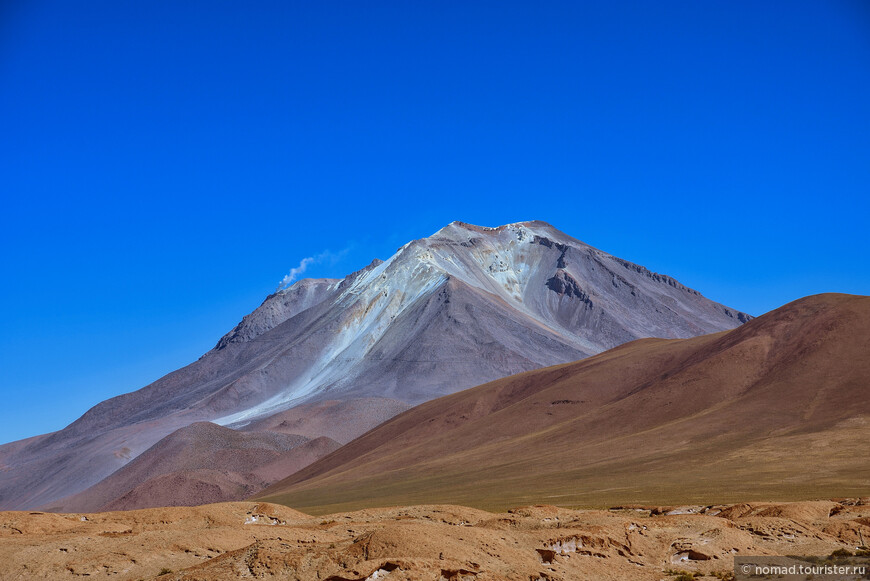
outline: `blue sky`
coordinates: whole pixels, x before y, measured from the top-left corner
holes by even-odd
[[[539,218],[601,249],[677,278],[719,302],[757,315],[804,295],[830,291],[870,294],[867,230],[870,184],[870,10],[863,1],[463,2],[160,2],[8,0],[0,5],[0,174],[2,232],[0,375],[0,443],[62,428],[98,401],[140,387],[197,358],[258,304],[301,259],[330,251],[340,257],[310,265],[309,276],[342,276],[456,219],[487,226]]]

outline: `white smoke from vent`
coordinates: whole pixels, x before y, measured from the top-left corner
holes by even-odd
[[[276,292],[287,289],[295,281],[312,265],[325,262],[334,263],[344,256],[351,248],[347,248],[337,253],[334,253],[328,250],[311,257],[306,257],[301,260],[298,266],[291,268],[289,272],[279,283]]]
[[[290,272],[280,281],[277,290],[283,290],[289,286],[302,274],[307,270],[308,266],[317,261],[317,256],[313,257],[307,257],[302,259],[297,267],[291,268]]]

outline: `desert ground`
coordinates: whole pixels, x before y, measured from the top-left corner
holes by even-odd
[[[870,540],[870,498],[788,503],[746,503],[720,506],[616,507],[605,510],[577,510],[547,506],[521,507],[498,513],[451,505],[430,505],[369,509],[318,516],[307,515],[282,505],[244,502],[84,514],[60,514],[16,511],[0,513],[0,559],[4,564],[0,577],[5,580],[103,578],[122,580],[213,581],[238,578],[347,581],[382,580],[482,581],[487,580],[674,580],[687,573],[698,574],[697,579],[728,579],[735,555],[828,555],[837,550],[855,552]]]

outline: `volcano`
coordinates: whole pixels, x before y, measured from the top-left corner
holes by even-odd
[[[197,422],[209,422],[232,429],[252,431],[256,426],[313,439],[325,437],[343,444],[411,406],[513,374],[584,358],[640,338],[685,338],[736,328],[752,317],[712,301],[672,278],[584,244],[543,222],[530,221],[489,228],[454,222],[429,237],[407,243],[385,261],[378,260],[342,279],[306,279],[273,294],[195,362],[143,388],[99,403],[64,430],[0,446],[0,509],[72,508],[60,500],[86,489],[120,469],[168,435]],[[91,511],[113,499],[100,498],[73,508]],[[300,409],[311,410],[320,420],[310,422]],[[153,461],[154,465],[174,465],[169,461]]]

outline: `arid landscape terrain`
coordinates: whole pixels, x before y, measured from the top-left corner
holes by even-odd
[[[599,2],[578,0],[156,2],[0,0],[0,217],[0,581],[762,581],[870,581],[870,0]],[[867,574],[790,578],[744,568],[772,561],[846,565],[866,561]]]
[[[870,297],[844,294],[811,295],[754,318],[710,301],[671,278],[598,251],[540,222],[527,222],[488,229],[455,222],[431,237],[404,245],[394,256],[340,280],[303,280],[271,296],[199,360],[138,391],[102,402],[64,430],[0,446],[0,558],[4,564],[0,579],[112,578],[215,581],[236,578],[351,581],[400,580],[567,580],[729,578],[735,555],[813,555],[865,551],[870,532],[870,462],[865,447],[870,438]]]
[[[322,447],[317,460],[259,494],[266,500],[91,513],[20,511],[0,512],[0,558],[4,564],[2,580],[95,578],[217,581],[236,578],[351,581],[398,580],[584,580],[730,579],[734,556],[863,554],[870,535],[870,473],[865,444],[868,440],[867,359],[870,297],[822,295],[799,300],[733,330],[690,339],[636,341],[582,361],[521,374],[420,404],[343,446],[333,440],[272,432],[239,432],[209,423],[195,424],[162,441],[90,493],[112,497],[131,485],[134,489],[106,508],[126,508],[123,503],[199,504],[215,491],[233,489],[233,474],[207,468],[234,447],[234,466],[270,466],[271,476],[296,469],[293,461],[311,446]],[[159,468],[170,476],[147,479],[155,463],[202,464],[184,480],[174,466]],[[271,420],[273,427],[317,427],[317,410],[310,410],[310,423],[289,415]]]
[[[547,505],[522,507],[499,513],[452,505],[427,505],[371,509],[312,517],[280,505],[249,502],[226,503],[187,508],[165,508],[91,514],[0,513],[0,555],[3,580],[108,578],[117,580],[158,579],[165,581],[220,581],[228,579],[367,581],[535,581],[675,580],[682,574],[697,574],[697,579],[728,579],[736,555],[829,555],[836,551],[852,553],[870,537],[870,499],[842,499],[838,502],[760,503],[708,506],[622,507],[609,510],[573,510]]]

